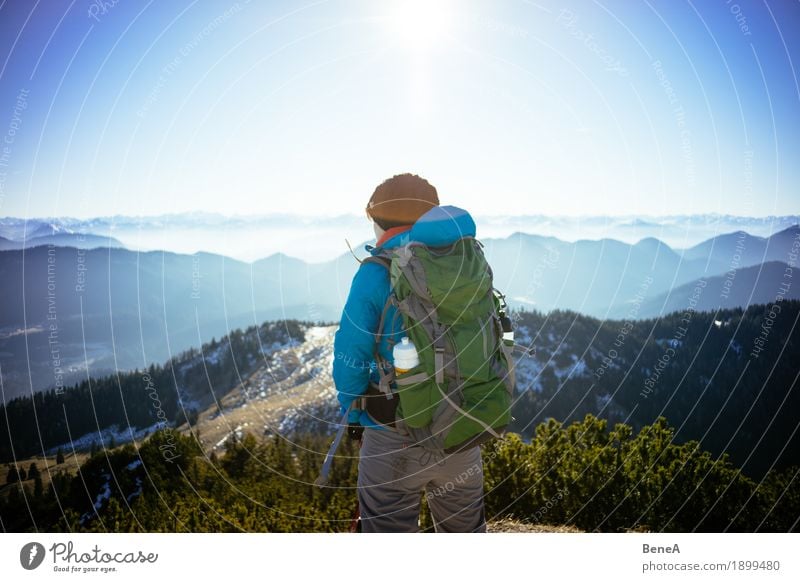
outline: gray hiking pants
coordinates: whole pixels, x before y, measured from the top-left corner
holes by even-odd
[[[418,520],[422,493],[424,490],[436,532],[486,532],[483,496],[483,471],[479,445],[437,460],[420,446],[412,446],[408,438],[394,431],[365,428],[360,451],[358,478],[358,497],[363,532],[419,532]]]

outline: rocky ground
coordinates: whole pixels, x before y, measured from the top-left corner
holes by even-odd
[[[558,526],[538,524],[531,524],[508,518],[501,518],[501,519],[490,521],[487,527],[489,533],[582,533],[582,531],[572,526]]]
[[[258,436],[274,433],[289,437],[296,428],[309,431],[330,431],[338,409],[331,373],[333,350],[333,336],[336,326],[310,328],[306,334],[306,341],[299,346],[285,348],[271,354],[269,364],[260,367],[244,381],[240,387],[230,392],[217,404],[213,404],[200,414],[195,429],[199,431],[201,442],[208,453],[220,450],[233,434],[240,438],[246,431]],[[189,430],[185,424],[180,429]]]

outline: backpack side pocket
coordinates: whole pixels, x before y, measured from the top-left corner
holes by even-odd
[[[396,375],[395,381],[400,402],[400,414],[406,424],[412,428],[421,428],[427,426],[431,423],[434,412],[439,402],[439,392],[433,376],[426,372],[424,364],[421,363],[405,373]]]

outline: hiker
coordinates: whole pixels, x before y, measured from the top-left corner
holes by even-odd
[[[509,359],[504,369],[493,354],[502,334],[495,317],[468,331],[470,345],[482,336],[482,354],[455,344],[438,348],[426,340],[422,323],[429,324],[427,314],[410,330],[404,330],[403,320],[412,321],[406,313],[401,313],[396,301],[398,289],[392,287],[390,255],[413,240],[439,250],[465,237],[464,248],[475,255],[471,264],[482,265],[489,278],[473,284],[483,286],[483,295],[492,296],[490,271],[477,247],[474,222],[466,211],[452,206],[440,206],[436,188],[417,175],[401,174],[386,180],[375,189],[366,209],[367,218],[373,222],[377,245],[365,247],[371,255],[360,266],[353,279],[334,344],[333,377],[342,414],[347,416],[349,437],[360,441],[357,492],[362,532],[418,532],[421,496],[424,491],[437,532],[486,532],[483,492],[483,475],[480,443],[502,431],[510,420]],[[441,408],[432,403],[414,410],[413,389],[422,394],[425,402],[441,402],[441,387],[459,376],[454,353],[459,355],[457,364],[489,379],[478,403],[468,403],[455,391]],[[395,374],[392,347],[401,342],[406,349],[410,343],[403,336],[415,338],[422,363],[407,374],[408,392],[398,393],[403,376]],[[433,434],[429,427],[436,425],[437,417],[445,428]],[[480,308],[492,312],[493,297]],[[435,370],[435,374],[428,376],[419,373],[422,369]],[[444,288],[451,287],[454,281],[443,281]],[[461,353],[468,354],[470,361],[462,361]],[[426,420],[414,422],[421,414]]]

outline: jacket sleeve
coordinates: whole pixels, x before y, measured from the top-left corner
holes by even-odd
[[[349,293],[334,340],[333,377],[342,414],[357,397],[365,393],[367,389],[371,370],[375,367],[373,352],[376,332],[383,306],[380,302],[388,293],[388,278],[384,267],[373,263],[365,263],[360,266],[353,279]],[[350,413],[350,422],[358,422],[359,412],[355,410]]]

